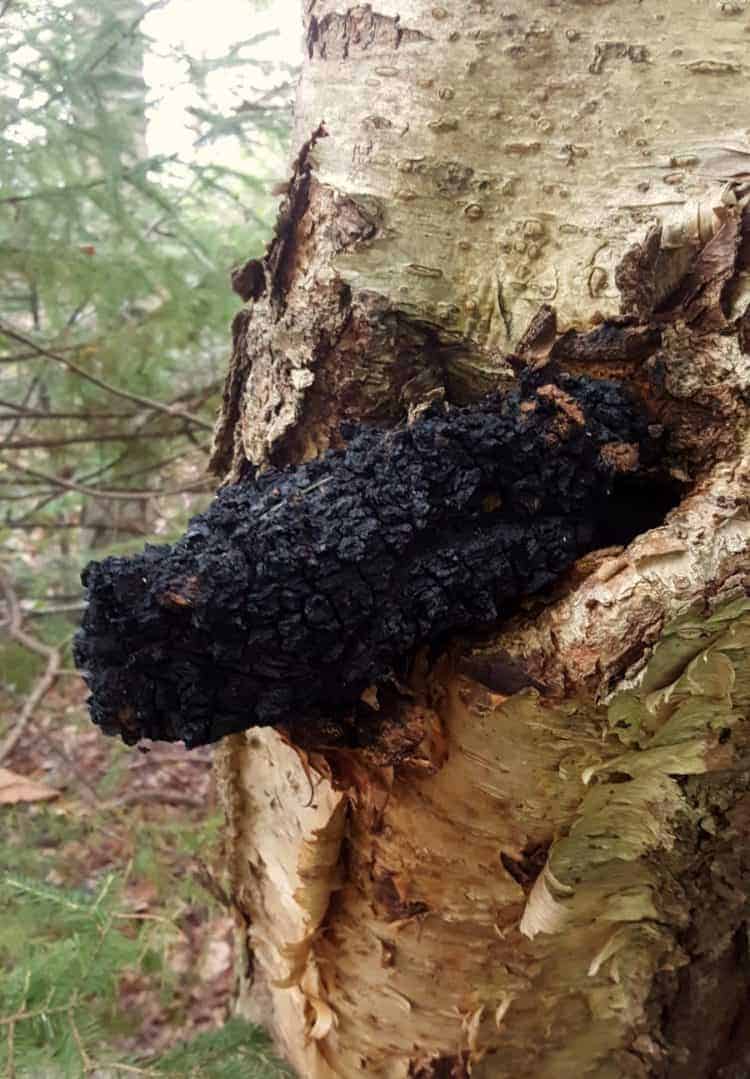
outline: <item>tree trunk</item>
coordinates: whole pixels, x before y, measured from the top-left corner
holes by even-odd
[[[302,749],[272,729],[255,729],[222,742],[217,765],[226,807],[232,886],[244,956],[239,1011],[268,1024],[281,1051],[302,1076],[647,1077],[739,1079],[750,1074],[747,919],[750,888],[750,640],[747,395],[750,384],[750,212],[745,210],[749,142],[737,125],[745,112],[748,15],[744,2],[635,4],[620,0],[477,0],[443,5],[425,0],[384,0],[377,9],[306,0],[306,57],[297,104],[298,157],[267,257],[236,272],[235,287],[250,304],[240,312],[214,458],[216,470],[237,480],[248,465],[297,463],[341,442],[341,421],[407,422],[436,397],[460,405],[514,377],[506,355],[633,384],[668,435],[667,467],[683,499],[629,508],[628,544],[587,555],[551,592],[526,604],[493,634],[418,656],[392,723],[381,700],[390,739],[372,750]]]

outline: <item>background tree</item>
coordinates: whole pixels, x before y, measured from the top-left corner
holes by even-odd
[[[676,0],[667,12],[623,2],[437,5],[423,0],[348,8],[323,0],[305,5],[307,51],[296,115],[297,162],[265,260],[245,268],[249,306],[235,326],[235,348],[213,460],[217,470],[237,479],[246,464],[299,462],[338,442],[340,420],[404,421],[436,397],[460,404],[513,377],[504,354],[515,347],[526,364],[554,357],[571,371],[624,378],[639,388],[669,439],[666,464],[683,497],[655,507],[664,524],[645,527],[633,493],[630,542],[587,556],[545,601],[524,606],[490,641],[467,641],[414,663],[409,690],[397,705],[382,695],[380,720],[389,739],[369,752],[322,746],[304,751],[266,728],[224,740],[219,751],[234,897],[245,951],[241,1013],[264,1020],[301,1076],[610,1076],[743,1077],[750,1066],[746,995],[748,741],[747,288],[746,133],[735,130],[743,99],[745,6]]]

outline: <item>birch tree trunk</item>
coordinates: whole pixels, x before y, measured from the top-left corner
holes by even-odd
[[[414,663],[407,699],[379,750],[299,749],[275,731],[255,729],[223,741],[218,761],[242,954],[240,1012],[268,1024],[281,1051],[303,1077],[487,1076],[538,1079],[647,1077],[740,1079],[750,1074],[748,920],[750,885],[750,637],[747,401],[750,387],[750,217],[745,209],[750,143],[745,123],[750,12],[743,0],[634,3],[630,0],[390,0],[347,8],[337,0],[306,0],[306,51],[295,117],[299,154],[267,257],[236,272],[234,285],[248,302],[234,323],[235,348],[213,455],[217,472],[238,479],[247,464],[298,462],[338,443],[341,420],[405,422],[433,398],[469,402],[513,377],[506,356],[517,348],[528,362],[553,353],[568,370],[631,380],[669,433],[669,469],[685,490],[677,508],[647,506],[638,532],[639,506],[633,505],[632,543],[589,555],[556,588],[480,641],[464,640]]]

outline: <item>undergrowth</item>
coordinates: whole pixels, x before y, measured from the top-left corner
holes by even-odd
[[[194,875],[185,870],[199,851],[209,849],[216,836],[219,818],[216,814],[200,822],[140,820],[128,865],[120,873],[103,868],[83,875],[73,852],[91,847],[95,835],[112,825],[105,815],[77,817],[54,808],[17,806],[3,808],[4,833],[0,847],[0,1076],[16,1079],[105,1079],[123,1076],[176,1076],[192,1079],[275,1079],[291,1074],[273,1056],[263,1030],[234,1018],[218,1029],[204,1031],[158,1054],[145,1048],[138,1031],[145,1017],[123,988],[133,978],[158,994],[160,1011],[171,1030],[192,1029],[185,1014],[184,983],[188,976],[199,982],[200,973],[178,974],[169,962],[170,950],[181,937],[183,919],[201,903],[210,902]],[[144,910],[132,898],[137,883],[159,897]],[[179,850],[181,862],[170,872],[167,854]],[[74,879],[86,880],[83,887],[71,885]],[[49,884],[49,875],[64,883]]]
[[[55,887],[10,871],[0,876],[0,954],[4,976],[0,980],[0,1068],[7,1077],[72,1077],[122,1075],[178,1076],[199,1079],[275,1079],[290,1074],[272,1055],[264,1032],[236,1018],[218,1030],[205,1032],[155,1058],[113,1053],[112,1044],[125,1035],[137,1033],[138,1015],[123,1010],[118,992],[124,971],[137,972],[160,978],[167,993],[174,979],[164,961],[164,939],[176,930],[166,919],[131,912],[123,901],[124,876],[108,873],[94,891]]]

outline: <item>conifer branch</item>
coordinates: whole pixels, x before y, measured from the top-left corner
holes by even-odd
[[[179,417],[205,430],[211,431],[213,426],[202,419],[183,409],[136,394],[107,382],[88,372],[64,356],[38,345],[29,338],[8,326],[4,321],[0,321],[0,333],[14,341],[31,348],[38,354],[59,363],[73,373],[113,395],[174,417]]]
[[[25,407],[21,405],[4,399],[0,399],[0,407],[6,408],[13,411],[6,414],[0,413],[0,422],[14,420],[18,415],[21,419],[38,420],[79,420],[86,422],[102,419],[129,419],[142,415],[138,409],[126,412],[114,412],[46,411]]]
[[[35,439],[21,439],[3,442],[2,450],[23,450],[43,448],[55,448],[67,445],[80,444],[94,444],[116,442],[124,442],[154,440],[161,440],[180,437],[189,437],[189,431],[183,430],[93,433],[86,435],[65,436]]]
[[[159,489],[131,490],[127,489],[109,490],[92,487],[33,469],[9,460],[0,455],[0,460],[11,470],[27,475],[39,481],[43,481],[67,491],[73,491],[93,497],[115,501],[119,500],[132,501],[139,498],[162,497],[182,494],[198,490],[211,484],[211,480],[207,477],[181,487],[169,489]]]

